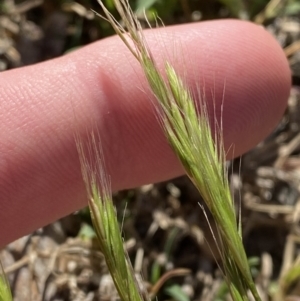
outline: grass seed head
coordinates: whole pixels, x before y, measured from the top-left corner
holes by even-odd
[[[152,92],[156,99],[158,116],[166,137],[170,145],[182,164],[187,174],[198,189],[211,213],[216,223],[220,240],[219,248],[223,262],[223,269],[232,297],[236,300],[248,300],[246,291],[250,290],[256,301],[260,299],[253,281],[251,275],[242,241],[240,227],[237,221],[234,205],[231,195],[227,178],[227,172],[224,166],[226,156],[223,145],[222,134],[215,120],[215,132],[212,133],[209,120],[207,105],[204,98],[196,105],[188,88],[169,62],[165,63],[164,75],[159,71],[143,34],[142,28],[137,18],[130,8],[128,0],[113,0],[114,4],[120,15],[125,26],[126,31],[110,13],[102,2],[98,0],[107,19],[135,58],[139,61]],[[101,192],[94,193],[101,196]]]
[[[104,256],[111,275],[122,301],[144,301],[148,300],[147,295],[141,293],[130,262],[123,246],[123,242],[115,208],[113,204],[109,177],[106,171],[103,152],[100,144],[97,140],[95,135],[92,133],[87,146],[85,148],[79,137],[76,138],[83,178],[85,183],[89,201],[89,206],[93,224],[101,250]]]

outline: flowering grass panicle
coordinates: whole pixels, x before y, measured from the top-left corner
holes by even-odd
[[[97,141],[96,136],[92,133],[88,144],[85,148],[78,136],[76,140],[79,154],[83,178],[86,186],[89,200],[89,206],[93,225],[99,242],[100,248],[105,258],[107,265],[120,297],[124,301],[144,301],[149,300],[148,296],[140,290],[131,265],[126,252],[123,246],[123,241],[115,210],[112,199],[109,177],[106,172],[101,145]]]

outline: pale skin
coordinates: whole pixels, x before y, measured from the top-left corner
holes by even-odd
[[[87,132],[95,130],[100,134],[113,190],[136,187],[143,184],[165,180],[182,174],[183,170],[167,144],[157,120],[148,93],[144,92],[145,82],[138,64],[118,38],[114,37],[95,43],[63,57],[36,65],[0,73],[0,196],[1,200],[0,221],[0,246],[85,206],[87,200],[81,176],[77,151],[74,140],[74,133],[80,134],[84,141]],[[226,148],[234,144],[235,156],[244,153],[268,135],[279,121],[285,109],[290,87],[290,72],[285,56],[277,43],[263,28],[242,21],[219,21],[166,28],[159,32],[152,30],[145,33],[148,43],[159,63],[165,53],[171,54],[176,70],[185,75],[192,88],[204,83],[208,102],[216,101],[216,106],[222,102],[225,85],[224,112],[224,136]],[[174,51],[177,38],[184,51],[183,57],[178,49]]]

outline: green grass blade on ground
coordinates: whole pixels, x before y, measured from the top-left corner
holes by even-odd
[[[13,301],[12,296],[9,284],[1,263],[0,261],[0,301]]]

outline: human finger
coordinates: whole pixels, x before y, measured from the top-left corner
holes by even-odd
[[[95,43],[63,57],[40,64],[10,71],[0,74],[0,180],[1,210],[0,244],[3,244],[84,206],[86,198],[80,172],[78,156],[73,134],[84,135],[96,128],[100,135],[108,168],[114,190],[132,187],[143,184],[167,179],[182,174],[182,169],[166,142],[155,116],[150,96],[143,90],[146,84],[138,64],[118,38],[114,37]],[[224,105],[223,120],[225,145],[234,145],[236,155],[241,154],[256,144],[267,135],[279,120],[285,107],[290,85],[290,72],[284,55],[274,39],[262,28],[250,23],[230,20],[177,26],[144,32],[148,43],[160,66],[165,58],[169,56],[179,74],[185,74],[188,84],[196,91],[199,85],[208,102],[217,106],[223,101]]]

